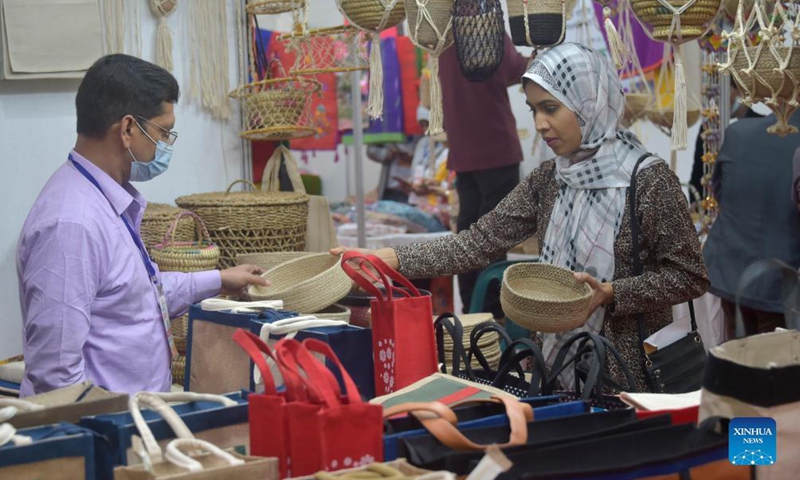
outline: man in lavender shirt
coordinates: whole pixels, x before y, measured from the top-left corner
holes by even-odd
[[[76,94],[77,144],[42,189],[24,224],[17,249],[17,268],[22,312],[26,370],[21,389],[21,396],[37,394],[87,380],[113,391],[132,393],[140,390],[169,391],[171,384],[171,348],[163,316],[173,318],[184,313],[190,304],[222,293],[237,293],[250,284],[266,285],[259,268],[251,265],[194,273],[159,272],[141,244],[140,225],[146,201],[130,182],[148,180],[166,171],[177,134],[172,130],[175,123],[174,106],[180,94],[176,79],[164,69],[134,57],[119,54],[102,57],[87,72]]]

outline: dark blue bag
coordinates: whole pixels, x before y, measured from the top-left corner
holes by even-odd
[[[0,479],[32,478],[87,479],[89,480],[111,479],[113,475],[112,459],[113,451],[107,439],[88,429],[66,423],[61,423],[20,430],[15,435],[29,437],[33,442],[28,445],[17,445],[12,441],[0,447]]]
[[[372,352],[372,329],[358,327],[350,325],[336,326],[314,327],[296,332],[294,338],[300,341],[310,338],[321,341],[329,345],[356,384],[364,400],[371,400],[375,394],[373,361]],[[250,332],[260,336],[264,324],[275,322],[263,319],[257,319],[250,322]],[[340,387],[344,389],[340,375],[334,365],[330,364],[328,366],[340,382]],[[270,338],[278,339],[283,337],[274,335]]]
[[[196,437],[210,442],[223,449],[234,448],[238,453],[247,454],[249,450],[249,434],[247,392],[224,395],[236,404],[233,406],[225,406],[215,401],[195,401],[174,405],[173,409]],[[140,463],[138,457],[131,448],[131,435],[140,435],[130,412],[117,413],[85,417],[80,421],[80,425],[106,437],[113,451],[113,465],[127,465],[131,463]],[[175,435],[168,423],[153,410],[142,410],[142,414],[154,436],[163,447],[169,440],[174,439]]]
[[[583,414],[589,412],[589,407],[586,402],[578,401],[563,403],[552,403],[560,401],[558,396],[548,396],[520,400],[521,402],[529,404],[534,408],[533,412],[535,421]],[[404,438],[410,438],[429,434],[426,430],[422,428],[384,435],[384,461],[396,460],[400,455],[400,440]],[[466,429],[486,427],[496,427],[508,425],[508,417],[504,414],[500,414],[464,421],[459,413],[459,409],[454,409],[459,418],[458,429]],[[390,419],[389,423],[394,422]],[[474,407],[465,407],[469,409]]]
[[[204,311],[197,305],[192,305],[189,310],[185,381],[184,390],[200,393],[224,394],[229,392],[254,389],[249,356],[231,339],[238,328],[250,330],[250,321],[259,319],[268,322],[295,316],[294,312],[269,310],[258,314],[240,313],[233,313],[222,311]]]

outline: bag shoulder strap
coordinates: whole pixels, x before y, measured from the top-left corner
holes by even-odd
[[[628,199],[632,247],[633,267],[633,275],[638,276],[643,274],[643,267],[641,261],[639,243],[639,228],[638,217],[636,213],[637,176],[639,168],[642,162],[653,155],[648,152],[640,157],[637,161],[633,169],[631,176],[631,182],[628,191]],[[637,314],[637,325],[639,341],[639,349],[643,360],[647,362],[647,357],[644,347],[645,333],[644,314]],[[697,332],[697,327],[693,301],[689,300],[689,307],[692,332]]]

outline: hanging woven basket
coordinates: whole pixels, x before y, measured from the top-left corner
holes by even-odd
[[[645,116],[646,110],[651,100],[650,96],[645,93],[625,93],[625,109],[623,117],[623,124],[628,127]]]
[[[211,239],[220,249],[220,268],[235,266],[237,254],[246,253],[289,251],[304,251],[305,243],[309,196],[304,194],[289,192],[261,192],[251,183],[245,180],[239,180],[232,183],[225,192],[196,194],[177,198],[175,203],[197,214],[207,226]],[[230,192],[231,188],[238,183],[247,183],[254,190],[250,192]]]
[[[780,136],[798,132],[798,128],[789,124],[788,120],[797,109],[800,92],[800,47],[777,46],[772,48],[766,45],[735,50],[731,51],[730,67],[722,71],[729,71],[739,87],[740,91],[744,92],[750,102],[764,101],[776,114],[777,122],[766,130]],[[782,64],[787,65],[783,69]]]
[[[513,44],[520,46],[540,47],[557,45],[564,41],[566,29],[566,0],[506,0],[509,17],[509,23]]]
[[[245,8],[246,12],[251,15],[271,15],[300,10],[305,7],[305,0],[249,0]]]
[[[443,132],[443,121],[441,85],[438,73],[439,69],[439,55],[454,42],[452,29],[454,0],[405,0],[409,27],[409,37],[415,45],[429,52],[430,82],[430,98],[431,110],[427,134],[434,135]]]
[[[364,31],[352,26],[337,26],[290,33],[279,36],[277,41],[284,42],[286,51],[295,54],[295,63],[288,74],[305,76],[326,73],[338,73],[365,70],[369,69],[369,57],[366,46],[367,39]]]
[[[647,34],[654,40],[662,42],[682,43],[702,37],[709,29],[720,10],[721,0],[630,0],[632,10]],[[676,19],[677,15],[680,19],[679,25]]]
[[[188,272],[211,270],[215,269],[219,261],[220,255],[219,248],[211,242],[210,236],[202,220],[195,213],[184,211],[177,214],[167,231],[162,242],[154,246],[150,251],[150,255],[161,271]],[[196,233],[196,240],[188,242],[179,242],[175,240],[175,233],[179,221],[186,217],[193,219]]]
[[[404,3],[400,0],[338,0],[340,10],[349,20],[353,24],[362,29],[374,32],[394,27],[403,21],[406,16]]]
[[[230,97],[240,99],[246,123],[239,136],[251,140],[287,140],[309,136],[315,133],[310,107],[313,95],[320,93],[321,85],[316,79],[297,76],[286,76],[281,63],[273,60],[270,65],[277,64],[282,76],[244,85],[230,93]]]
[[[162,241],[166,232],[179,212],[185,211],[177,207],[168,204],[152,203],[147,203],[143,216],[140,229],[143,242],[148,251],[154,246]],[[194,237],[195,228],[192,219],[188,218],[182,218],[178,223],[175,233],[175,241],[191,241]]]
[[[495,73],[502,63],[505,49],[505,26],[502,8],[499,0],[456,0],[454,5],[453,22],[453,36],[460,68],[462,75],[470,81],[484,81],[490,78]]]

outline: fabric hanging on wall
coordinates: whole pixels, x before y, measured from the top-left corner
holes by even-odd
[[[649,73],[656,69],[661,65],[663,57],[663,44],[650,39],[644,31],[638,21],[632,21],[631,26],[633,34],[635,48],[638,55],[640,64],[644,73]],[[604,21],[603,12],[603,6],[598,3],[593,3],[595,13],[601,25]],[[609,2],[613,12],[617,10],[616,5],[619,0],[613,0]],[[606,45],[608,44],[608,40],[605,30],[601,29]],[[615,24],[619,29],[619,26]]]
[[[384,101],[383,117],[379,119],[371,119],[368,131],[365,136],[365,143],[373,143],[387,133],[391,134],[404,133],[404,113],[400,75],[400,66],[398,58],[397,38],[383,38],[381,42],[381,54],[383,65],[383,79]],[[416,117],[415,113],[412,118]]]
[[[3,12],[4,48],[6,52],[11,73],[20,74],[42,74],[86,71],[102,54],[102,35],[99,6],[97,0],[4,0],[2,4]]]
[[[418,52],[422,52],[422,50],[413,45],[409,37],[400,35],[397,39],[397,54],[400,71],[400,78],[401,94],[404,124],[404,133],[409,136],[416,135],[422,135],[423,132],[417,120],[417,110],[420,103],[420,92],[419,88],[421,72],[421,62],[418,64]]]

